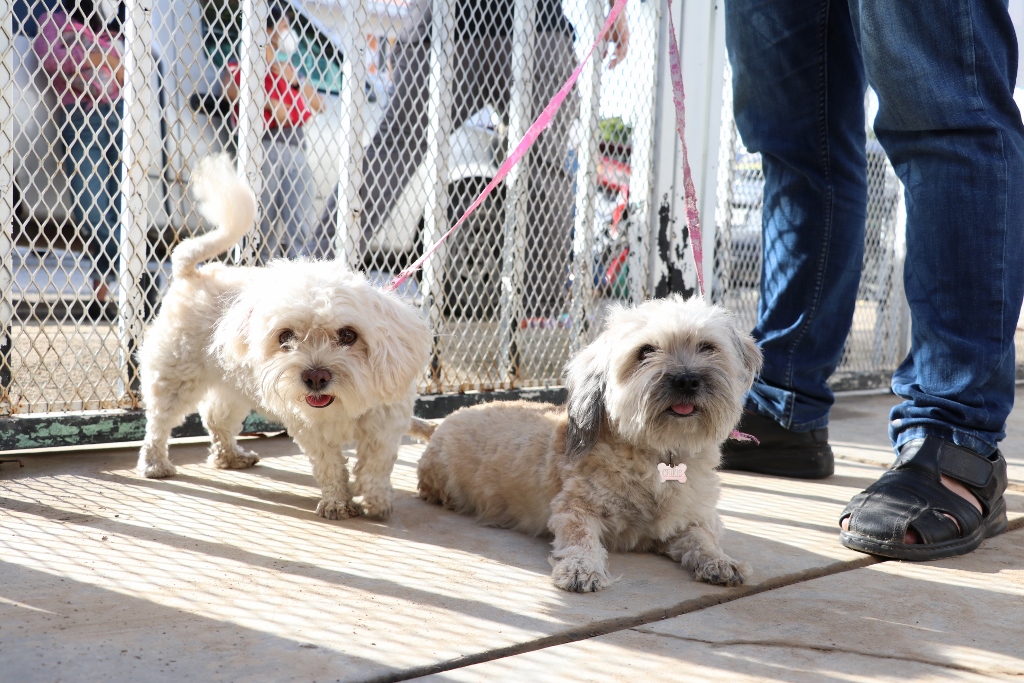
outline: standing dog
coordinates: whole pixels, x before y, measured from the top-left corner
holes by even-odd
[[[553,532],[553,580],[558,587],[582,593],[610,586],[606,551],[655,551],[673,558],[700,580],[725,585],[741,585],[748,570],[726,555],[719,545],[723,527],[717,512],[720,448],[741,416],[743,398],[761,364],[761,352],[731,313],[697,299],[672,298],[647,302],[635,308],[615,308],[602,334],[567,365],[567,408],[527,402],[495,403],[463,409],[446,418],[431,436],[429,426],[415,421],[413,431],[430,439],[418,467],[420,497],[477,517],[482,522],[538,535]]]
[[[174,280],[139,352],[142,395],[146,405],[147,428],[138,463],[138,473],[151,478],[171,477],[176,471],[168,457],[168,439],[172,428],[197,407],[212,440],[209,463],[218,468],[247,468],[258,462],[257,454],[241,449],[235,438],[251,408],[280,421],[313,464],[313,473],[323,492],[316,513],[330,519],[343,519],[360,513],[385,517],[392,511],[393,495],[390,478],[401,437],[409,427],[415,396],[415,380],[426,364],[431,341],[430,329],[420,315],[397,297],[374,288],[338,262],[276,261],[264,268],[231,267],[218,263],[195,266],[231,248],[253,224],[257,204],[251,189],[235,173],[225,156],[204,160],[192,181],[202,214],[218,227],[207,235],[183,241],[172,254]],[[355,484],[351,487],[343,444],[356,441]]]

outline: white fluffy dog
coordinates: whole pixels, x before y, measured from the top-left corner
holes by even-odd
[[[176,471],[168,457],[168,439],[172,428],[197,407],[212,440],[209,463],[218,468],[248,468],[258,461],[256,454],[240,449],[235,437],[251,408],[280,421],[311,461],[322,495],[316,513],[332,520],[360,514],[387,517],[394,503],[390,477],[401,437],[408,429],[415,399],[415,382],[429,355],[431,332],[419,313],[393,295],[382,292],[338,262],[276,261],[264,268],[230,267],[217,262],[195,267],[233,246],[253,224],[257,205],[253,193],[224,156],[205,160],[196,171],[193,186],[203,215],[217,227],[211,233],[183,241],[172,254],[174,280],[139,352],[142,392],[146,407],[147,428],[138,463],[138,473],[151,478],[171,477]],[[343,445],[356,442],[355,482],[351,487]]]
[[[723,528],[716,510],[719,493],[720,448],[740,418],[743,398],[761,364],[761,352],[731,313],[700,300],[675,297],[613,310],[603,333],[568,364],[567,407],[525,402],[494,403],[463,409],[446,418],[431,436],[429,427],[418,420],[414,429],[430,440],[418,467],[420,497],[475,516],[484,523],[513,528],[535,535],[553,533],[553,580],[558,587],[583,593],[610,586],[606,551],[652,551],[670,556],[700,580],[725,585],[742,584],[747,569],[726,555],[719,544]]]

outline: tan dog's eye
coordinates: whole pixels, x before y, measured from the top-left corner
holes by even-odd
[[[718,351],[718,347],[714,344],[709,342],[702,342],[698,347],[698,352],[706,354],[714,353]]]
[[[338,329],[338,343],[343,346],[351,346],[358,340],[358,336],[355,330],[349,327]]]
[[[658,350],[653,346],[648,344],[640,347],[637,351],[637,357],[638,361],[643,362],[649,356]]]
[[[296,340],[296,336],[294,332],[286,329],[280,332],[278,339],[279,345],[282,347],[287,347]]]

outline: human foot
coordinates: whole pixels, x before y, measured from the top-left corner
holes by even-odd
[[[940,475],[940,481],[945,487],[973,505],[981,515],[983,510],[977,498],[961,483],[945,475]],[[919,544],[921,541],[916,532],[912,529],[908,529],[904,537],[904,544]],[[843,517],[841,524],[841,528],[845,531],[849,531],[849,517]],[[959,524],[955,518],[949,514],[943,513],[945,517],[949,518],[957,525],[958,531],[962,531]]]
[[[907,560],[928,560],[965,554],[977,548],[984,539],[1004,531],[1007,523],[1003,493],[1006,488],[1006,462],[998,451],[987,457],[937,437],[912,440],[903,446],[895,465],[864,491],[853,498],[842,514],[840,541],[851,549],[891,558]]]
[[[834,457],[828,442],[828,429],[823,428],[807,432],[795,432],[784,428],[770,418],[746,410],[737,426],[737,431],[752,436],[754,440],[746,441],[730,440],[723,445],[720,469],[745,471],[792,478],[817,479],[828,477],[834,473]]]

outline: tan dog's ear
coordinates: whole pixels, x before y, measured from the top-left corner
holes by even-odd
[[[753,337],[749,333],[741,331],[736,326],[735,343],[743,365],[747,372],[745,379],[746,387],[749,390],[753,383],[762,366],[763,358],[761,350],[757,345]]]
[[[606,383],[605,369],[598,360],[598,355],[595,351],[596,344],[583,351],[569,363],[567,370],[567,408],[566,453],[571,462],[577,462],[589,453],[597,443],[606,418],[604,395]]]
[[[432,334],[429,327],[417,310],[392,296],[379,294],[374,297],[374,314],[368,330],[371,334],[368,340],[368,357],[371,369],[378,382],[378,387],[383,399],[388,402],[397,401],[407,394],[410,386],[423,371],[430,352]]]

